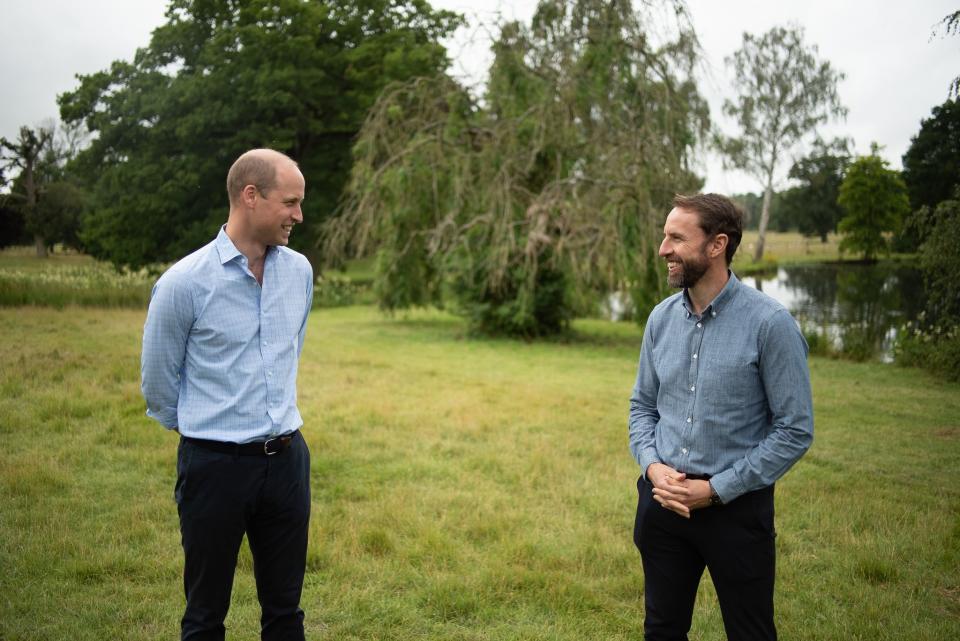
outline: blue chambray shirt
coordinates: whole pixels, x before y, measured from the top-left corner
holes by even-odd
[[[694,313],[684,290],[664,300],[651,312],[644,333],[636,383],[630,400],[629,429],[630,448],[644,475],[650,463],[661,462],[682,472],[711,475],[712,486],[725,504],[745,493],[772,485],[806,452],[813,440],[813,415],[806,342],[789,312],[775,300],[740,282],[732,272],[724,288],[699,317]]]
[[[285,247],[269,247],[266,253],[262,287],[249,269],[246,261],[222,228],[215,240],[176,263],[160,277],[153,289],[144,329],[140,385],[147,404],[147,414],[169,429],[177,427],[183,436],[242,443],[291,432],[303,424],[297,407],[296,376],[313,294],[313,271],[305,256]]]

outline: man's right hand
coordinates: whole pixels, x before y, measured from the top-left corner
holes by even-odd
[[[653,486],[655,490],[653,494],[654,499],[664,507],[685,518],[689,518],[690,510],[682,501],[682,497],[675,495],[676,490],[680,487],[685,487],[686,475],[665,464],[659,463],[651,463],[646,470],[646,478]]]
[[[673,468],[663,463],[656,462],[650,464],[646,471],[646,479],[655,487],[661,489],[666,489],[668,480],[682,480],[686,476]]]

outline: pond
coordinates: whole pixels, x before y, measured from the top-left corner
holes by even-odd
[[[916,320],[925,305],[922,274],[918,269],[902,263],[885,262],[872,264],[840,263],[814,264],[779,268],[776,274],[743,277],[743,281],[776,299],[788,308],[801,325],[813,349],[819,340],[836,350],[864,358],[876,356],[886,362],[892,361],[892,349],[897,330],[908,321]]]

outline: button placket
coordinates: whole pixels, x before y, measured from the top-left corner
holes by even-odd
[[[695,414],[697,380],[699,376],[699,356],[703,342],[704,331],[702,318],[696,317],[695,326],[690,328],[690,335],[692,356],[690,361],[689,376],[687,383],[690,394],[687,407],[685,427],[682,431],[681,444],[682,442],[681,453],[685,458],[689,456],[692,441],[693,421]]]

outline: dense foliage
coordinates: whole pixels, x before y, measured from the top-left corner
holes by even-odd
[[[387,310],[439,302],[452,303],[478,330],[532,336],[559,331],[573,313],[596,303],[597,292],[626,292],[638,314],[659,299],[663,287],[656,260],[657,232],[674,193],[696,190],[701,183],[691,170],[692,150],[707,128],[707,107],[689,78],[696,52],[694,37],[681,5],[675,7],[679,21],[671,38],[655,46],[652,34],[661,31],[650,15],[635,12],[629,0],[611,2],[543,0],[529,26],[514,22],[502,25],[483,103],[478,102],[462,87],[444,75],[396,86],[377,102],[354,147],[355,163],[343,215],[331,225],[327,246],[334,257],[377,252],[379,301]]]
[[[843,212],[837,201],[846,168],[850,161],[849,142],[840,138],[828,144],[818,139],[810,153],[794,163],[788,175],[799,184],[783,193],[780,204],[779,218],[794,224],[801,233],[810,236],[817,236],[825,243],[829,233],[835,233]]]
[[[226,218],[225,175],[230,163],[246,149],[265,146],[284,151],[298,160],[308,181],[304,223],[290,243],[315,259],[316,225],[333,211],[350,167],[350,146],[367,112],[382,88],[391,82],[438,72],[449,62],[439,40],[451,34],[461,20],[453,13],[433,10],[425,0],[333,0],[322,2],[283,0],[171,0],[166,23],[154,31],[149,46],[139,50],[133,61],[115,61],[110,69],[82,77],[78,88],[59,97],[64,121],[84,120],[97,137],[76,164],[91,185],[92,201],[82,235],[90,254],[132,267],[177,258],[209,240]]]
[[[921,365],[954,380],[960,379],[960,324],[957,320],[960,316],[960,189],[953,199],[944,200],[934,208],[922,207],[913,217],[925,240],[919,250],[920,266],[924,275],[927,306],[926,314],[920,321],[905,328],[898,337],[896,358],[902,364]]]
[[[59,128],[53,123],[33,128],[22,126],[15,141],[0,137],[0,170],[9,170],[16,175],[5,194],[0,194],[0,247],[33,242],[38,256],[45,257],[50,244],[60,243],[79,248],[78,232],[85,195],[77,183],[77,177],[68,170],[68,163],[75,155],[77,141],[85,135],[81,127]]]
[[[838,202],[844,211],[844,216],[839,224],[839,230],[843,235],[840,246],[841,251],[860,252],[865,260],[874,260],[881,252],[888,252],[890,247],[889,236],[898,230],[909,210],[909,205],[906,187],[898,172],[887,168],[887,162],[877,155],[877,147],[870,155],[857,158],[849,167],[839,190]]]
[[[925,277],[928,302],[928,311],[932,318],[939,320],[953,320],[960,318],[960,189],[953,199],[944,200],[935,207],[922,209],[922,215],[925,240],[919,249],[920,265]]]
[[[762,258],[774,183],[779,166],[790,150],[829,118],[845,116],[846,110],[840,102],[836,86],[845,76],[832,68],[829,62],[819,60],[817,46],[807,46],[803,39],[803,29],[799,27],[775,27],[759,37],[744,32],[742,47],[726,60],[735,72],[734,88],[736,93],[734,99],[724,101],[724,113],[736,119],[740,132],[738,136],[718,135],[716,142],[732,166],[745,171],[758,179],[764,187],[764,199],[759,225],[759,235],[754,258],[757,262]]]
[[[924,206],[934,207],[940,202],[951,198],[955,186],[960,184],[960,100],[953,99],[933,108],[931,117],[922,121],[919,132],[911,139],[911,143],[903,157],[903,178],[907,186],[912,211]]]

